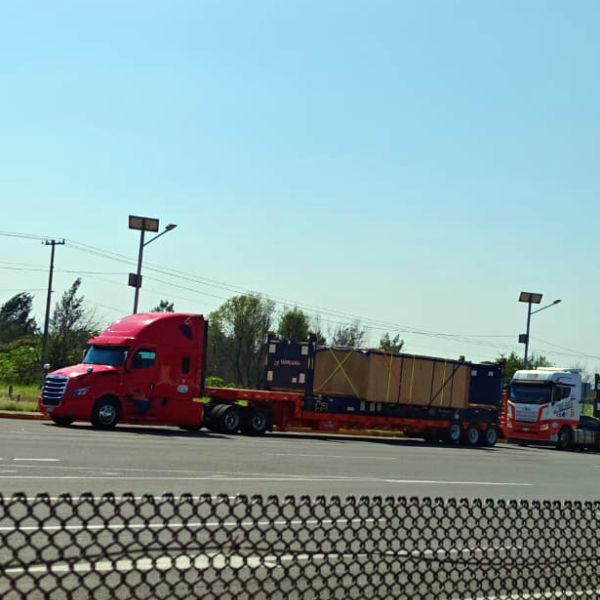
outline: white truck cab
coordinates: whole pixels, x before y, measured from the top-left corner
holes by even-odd
[[[596,443],[596,437],[600,437],[600,431],[596,430],[600,422],[588,417],[581,417],[582,401],[582,375],[580,369],[550,368],[543,367],[532,370],[520,370],[515,373],[510,384],[506,421],[506,436],[508,440],[520,443],[538,443],[555,444],[563,450],[575,445],[588,445]]]

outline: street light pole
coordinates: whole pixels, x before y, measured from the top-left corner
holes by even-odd
[[[528,303],[528,309],[527,322],[525,339],[524,362],[524,369],[526,370],[528,366],[528,356],[529,344],[530,328],[530,324],[532,312],[532,304],[531,299]]]
[[[143,256],[144,243],[145,235],[145,231],[143,228],[140,232],[140,241],[139,246],[137,267],[136,282],[134,298],[133,310],[133,314],[137,314],[138,310],[139,298],[139,294],[141,286],[141,275]]]
[[[175,224],[168,224],[163,231],[146,241],[145,236],[146,231],[153,232],[158,232],[159,228],[159,219],[129,215],[129,229],[140,230],[140,238],[138,254],[137,269],[137,273],[129,273],[129,285],[135,288],[133,314],[136,314],[138,310],[140,289],[142,284],[142,273],[143,253],[144,247],[157,239],[166,233],[173,230],[176,226]]]
[[[562,301],[558,299],[547,305],[532,312],[532,304],[540,304],[542,299],[543,295],[538,293],[522,292],[519,297],[519,301],[528,304],[527,322],[526,329],[526,333],[519,335],[519,342],[525,345],[523,369],[527,369],[528,365],[528,359],[530,335],[530,328],[531,316],[555,305]]]

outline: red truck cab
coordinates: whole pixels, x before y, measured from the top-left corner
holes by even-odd
[[[109,326],[99,335],[90,339],[81,363],[54,371],[47,375],[38,403],[40,412],[49,416],[58,425],[66,426],[75,421],[90,421],[95,428],[110,429],[119,422],[158,425],[176,425],[191,429],[200,429],[204,409],[199,397],[203,394],[203,378],[207,331],[207,323],[202,316],[176,313],[138,313],[119,320]]]

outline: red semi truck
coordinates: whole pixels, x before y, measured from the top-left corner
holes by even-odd
[[[39,402],[39,410],[50,417],[57,425],[66,426],[75,421],[89,421],[95,428],[108,429],[119,423],[155,425],[174,425],[189,429],[200,429],[203,425],[214,431],[230,434],[260,435],[274,428],[283,431],[299,427],[331,432],[341,429],[387,429],[423,437],[427,440],[493,446],[497,441],[499,412],[495,406],[475,406],[459,410],[447,408],[392,406],[350,399],[325,397],[312,394],[312,373],[315,344],[304,344],[300,352],[306,359],[306,372],[293,379],[298,389],[290,391],[204,387],[207,338],[207,323],[202,316],[173,313],[141,313],[126,317],[112,324],[98,336],[90,339],[81,363],[47,374]],[[273,380],[273,366],[296,364],[294,360],[271,361],[266,381]],[[292,346],[282,345],[284,351]]]

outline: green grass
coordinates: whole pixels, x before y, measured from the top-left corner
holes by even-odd
[[[0,385],[0,410],[17,411],[37,411],[37,400],[39,393],[39,386],[35,384],[28,385],[12,384],[12,395],[10,391],[11,384],[3,382]]]
[[[593,410],[594,408],[593,403],[587,403],[587,402],[582,404],[582,409],[581,414],[589,416],[593,416]]]

